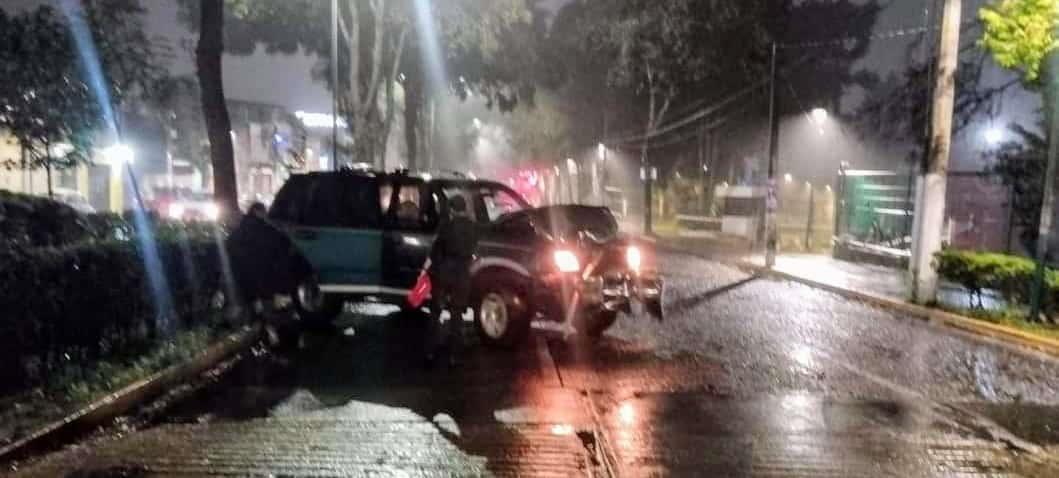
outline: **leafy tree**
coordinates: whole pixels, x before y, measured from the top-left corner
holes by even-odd
[[[0,12],[0,74],[5,80],[5,88],[0,91],[0,127],[9,131],[19,145],[20,158],[3,158],[3,165],[9,168],[46,169],[50,195],[52,170],[69,168],[89,161],[95,140],[102,131],[116,126],[112,112],[131,96],[145,91],[161,76],[140,22],[143,11],[137,2],[130,0],[97,0],[84,2],[60,15],[48,5],[12,16]],[[84,55],[82,51],[94,51],[95,58]]]
[[[1047,146],[1047,141],[1041,134],[1018,125],[1012,125],[1011,129],[1017,136],[1019,140],[1006,142],[996,153],[996,160],[986,173],[1000,176],[1003,183],[1012,189],[1012,215],[1013,223],[1008,227],[1019,227],[1021,243],[1029,250],[1035,250],[1043,195],[1043,185],[1041,179],[1045,173]]]
[[[1059,41],[1053,35],[1059,15],[1059,7],[1054,0],[1002,0],[997,4],[984,6],[978,14],[985,26],[981,40],[981,44],[992,53],[996,62],[1005,68],[1021,70],[1027,82],[1037,82],[1044,59],[1053,50],[1059,46]]]
[[[910,145],[906,160],[910,162],[921,161],[926,153],[926,134],[930,113],[930,65],[937,61],[935,57],[920,61],[915,61],[903,70],[871,84],[867,91],[868,98],[856,111],[854,124],[862,135],[887,142]],[[991,112],[1004,93],[1018,84],[1018,80],[987,86],[981,85],[987,58],[981,51],[964,53],[956,72],[956,84],[953,133],[957,135],[976,119]]]
[[[531,158],[548,157],[556,158],[561,156],[564,151],[569,153],[574,147],[571,118],[561,110],[558,97],[548,92],[536,95],[532,105],[521,105],[503,119],[511,136],[511,147],[517,151],[527,153]]]
[[[1054,170],[1059,149],[1059,53],[1055,52],[1059,44],[1059,8],[1053,0],[1002,0],[998,5],[982,7],[980,14],[985,26],[981,42],[993,55],[994,59],[1003,66],[1022,70],[1025,82],[1038,85],[1038,78],[1043,76],[1045,81],[1043,91],[1048,143],[1043,180],[1039,228],[1044,238],[1038,237],[1036,247],[1037,268],[1034,277],[1034,293],[1031,304],[1031,315],[1035,321],[1039,310],[1041,287],[1045,279],[1045,262],[1049,244],[1047,239],[1054,216]]]
[[[514,56],[503,54],[504,36],[514,24],[527,20],[523,0],[504,0],[485,2],[474,0],[442,0],[430,2],[411,0],[343,0],[339,2],[339,26],[338,85],[332,85],[330,37],[320,27],[332,23],[329,2],[309,0],[226,0],[223,15],[225,51],[234,54],[251,54],[261,45],[270,53],[293,53],[301,49],[320,58],[313,76],[339,91],[339,109],[352,134],[356,157],[369,160],[381,157],[394,120],[399,98],[403,98],[411,166],[415,164],[415,154],[423,148],[416,134],[424,120],[423,108],[430,96],[454,87],[460,92],[473,87],[506,105],[518,97],[506,86],[515,77],[506,66]],[[439,37],[442,64],[449,73],[445,84],[429,86],[423,65],[425,41],[416,25],[416,3],[428,7]],[[182,12],[184,21],[196,29],[200,24],[199,4],[184,0]]]

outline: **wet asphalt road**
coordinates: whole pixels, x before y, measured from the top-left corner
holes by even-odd
[[[542,332],[517,351],[489,350],[471,340],[463,366],[426,368],[421,361],[422,323],[390,316],[378,308],[359,308],[340,322],[345,332],[305,334],[299,348],[249,355],[225,375],[131,431],[95,439],[21,467],[14,476],[481,476],[1059,476],[1059,469],[1048,463],[1059,453],[1059,362],[1020,352],[796,284],[755,278],[717,263],[681,254],[664,254],[661,259],[667,282],[665,322],[623,316],[600,344],[566,342]]]

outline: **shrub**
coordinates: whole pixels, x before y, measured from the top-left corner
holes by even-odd
[[[39,384],[46,375],[59,369],[67,361],[93,361],[110,355],[142,350],[172,331],[189,327],[205,316],[214,293],[221,289],[219,248],[216,242],[183,234],[183,240],[165,239],[156,241],[162,279],[168,284],[169,301],[157,301],[152,292],[142,249],[137,241],[94,241],[61,248],[0,248],[0,332],[8,345],[0,350],[0,388]],[[171,304],[164,314],[156,314],[157,304]]]
[[[93,231],[85,216],[64,204],[44,198],[14,193],[0,190],[0,242],[6,242],[13,246],[26,247],[37,247],[60,246],[93,238]]]
[[[1027,258],[1003,254],[949,249],[945,249],[935,254],[935,268],[941,277],[960,284],[981,302],[980,294],[983,289],[995,290],[1011,305],[1025,304],[1029,299],[1035,271],[1035,262]],[[1043,304],[1046,310],[1052,311],[1059,302],[1059,273],[1048,267],[1045,278],[1045,289]]]

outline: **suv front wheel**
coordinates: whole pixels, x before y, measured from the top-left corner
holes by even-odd
[[[511,347],[523,341],[528,334],[530,324],[525,299],[516,291],[501,285],[489,285],[476,296],[474,311],[476,325],[480,336],[487,344]]]

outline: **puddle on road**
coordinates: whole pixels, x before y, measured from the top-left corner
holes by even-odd
[[[693,392],[675,393],[652,393],[626,397],[604,394],[596,397],[623,476],[663,475],[774,476],[1002,476],[1013,464],[1001,445],[966,436],[937,421],[929,410],[912,403],[876,400],[837,400],[814,394],[798,392],[747,399],[734,399]]]

